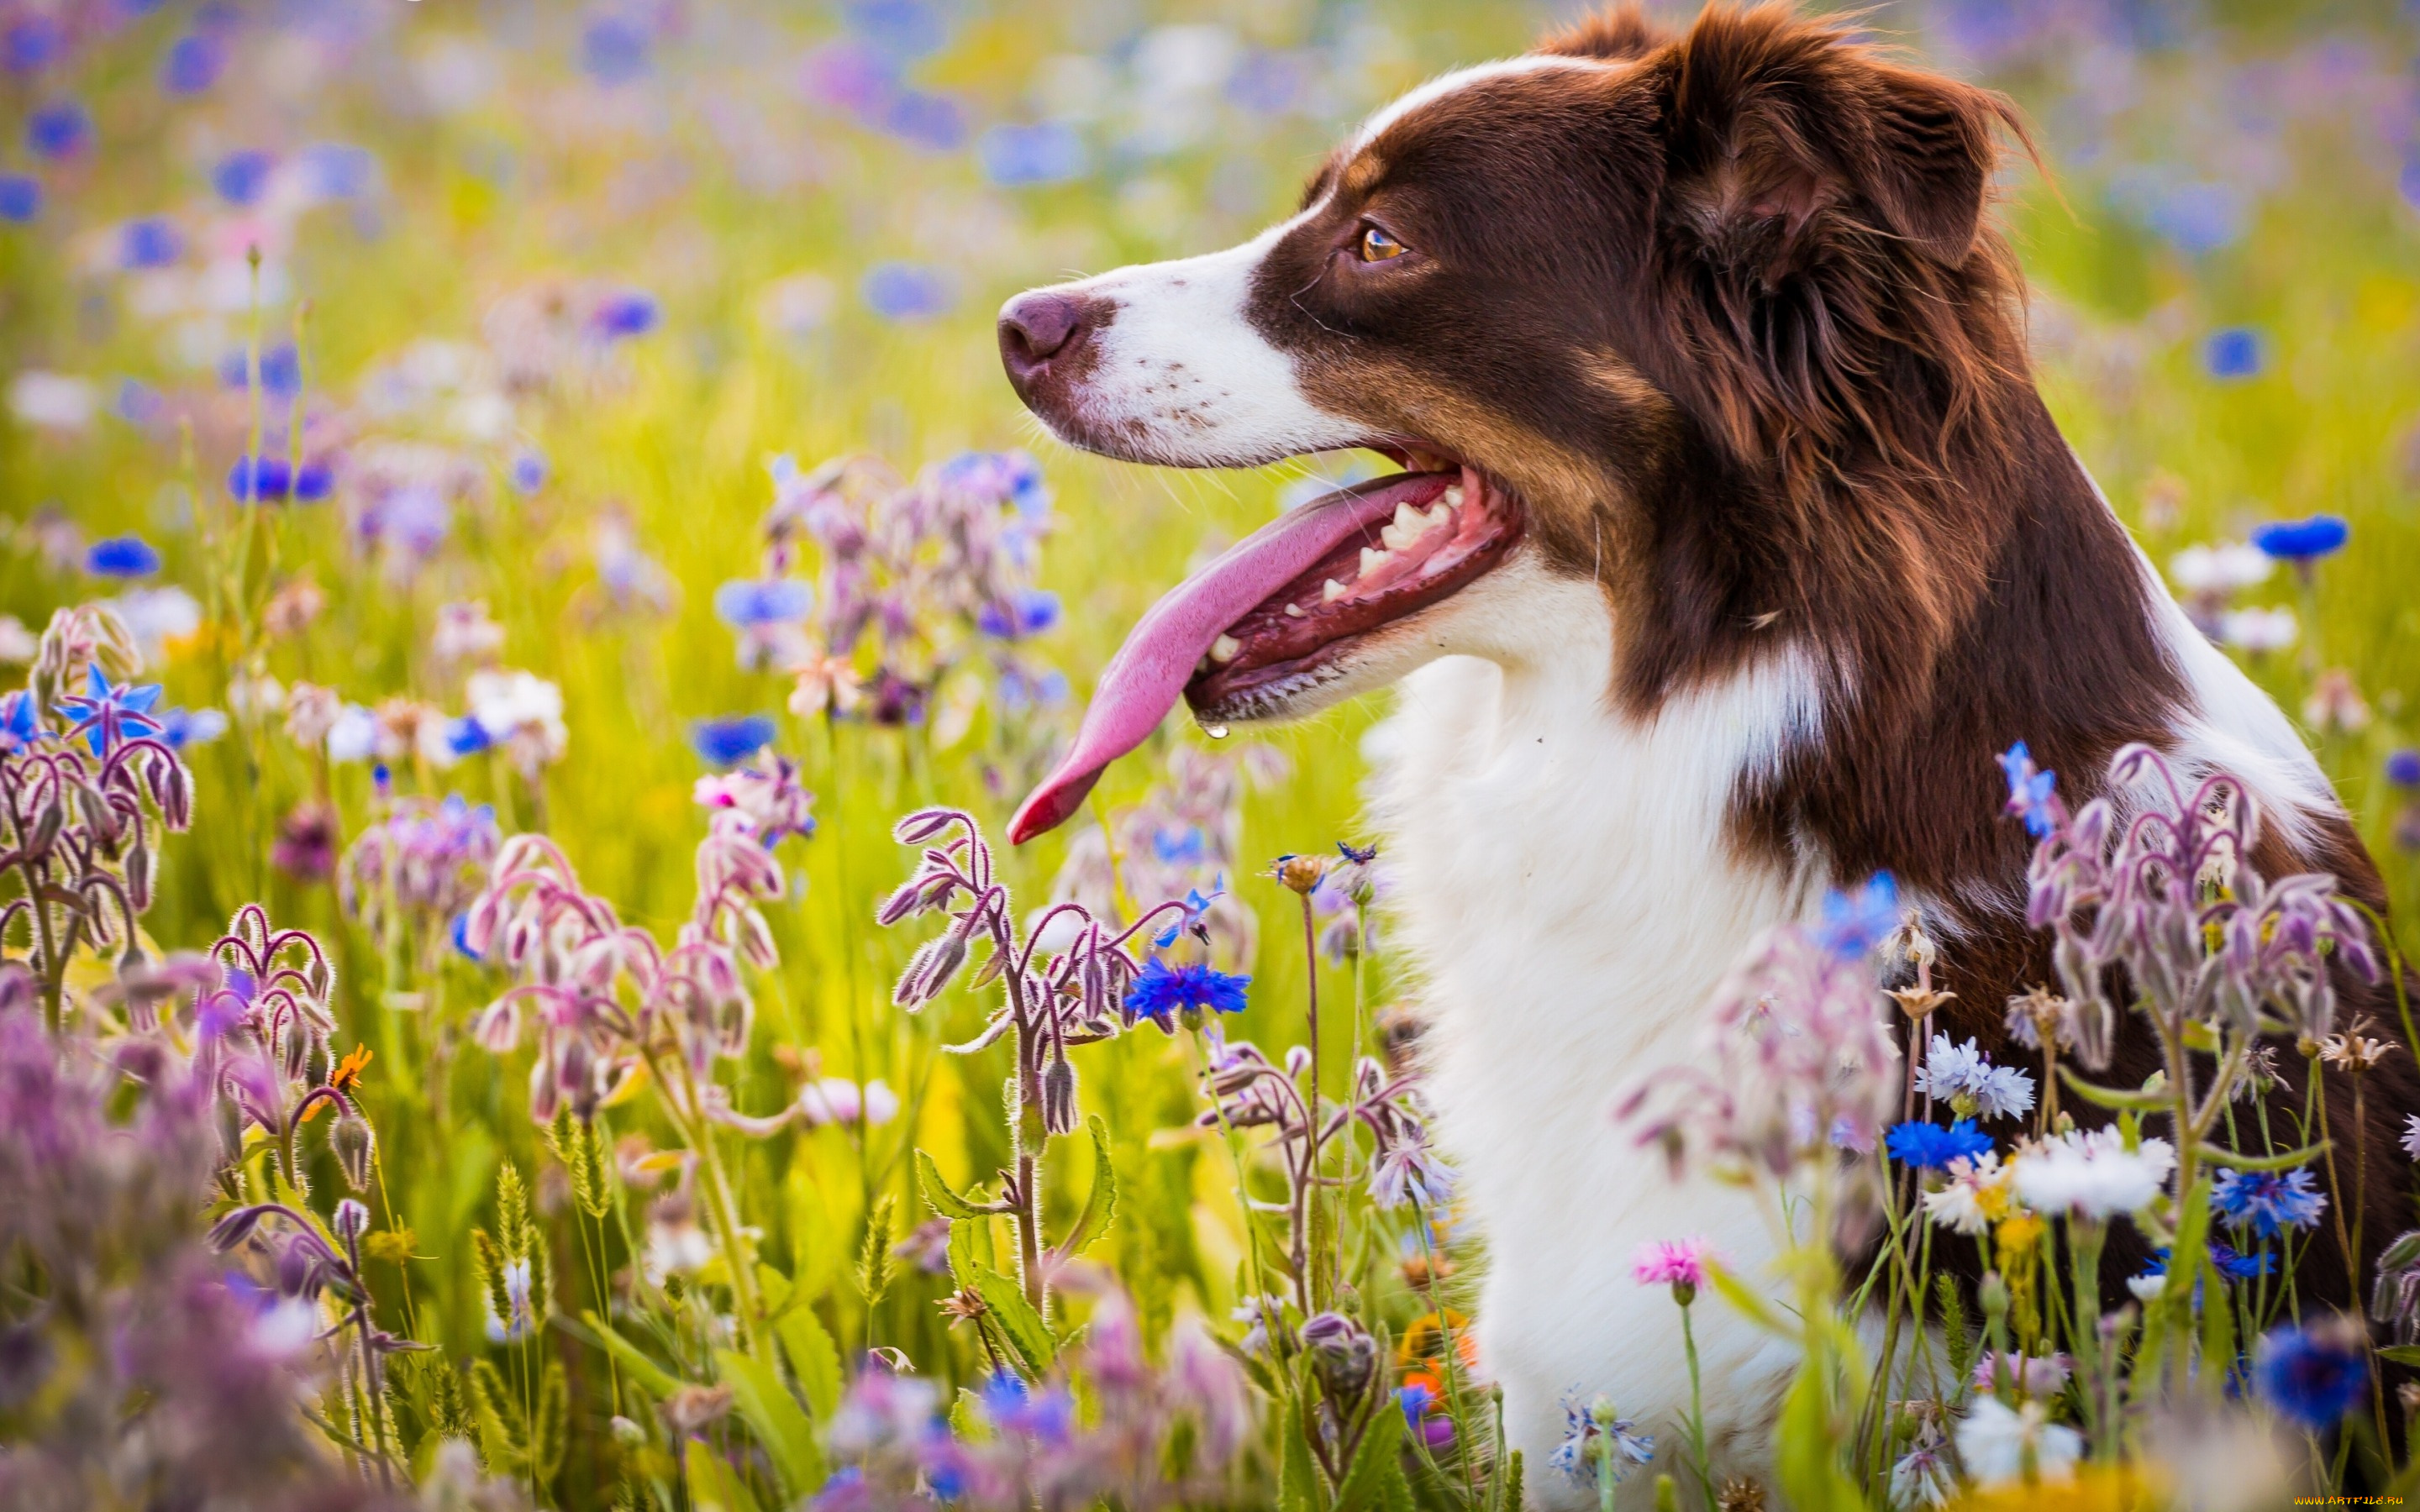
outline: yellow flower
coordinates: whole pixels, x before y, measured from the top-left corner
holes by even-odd
[[[2111,1465],[2081,1465],[2067,1479],[2028,1485],[2017,1480],[1971,1492],[1952,1504],[1949,1512],[2149,1512],[2166,1504],[2164,1479],[2156,1469],[2130,1464]]]

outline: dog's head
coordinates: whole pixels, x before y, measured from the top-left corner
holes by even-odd
[[[1206,722],[1296,715],[1396,678],[1441,650],[1460,649],[1540,571],[1598,581],[1622,649],[1618,694],[1644,706],[1693,668],[1736,664],[1766,632],[1838,634],[1877,580],[1892,584],[1898,634],[1940,628],[1953,613],[1947,579],[1980,573],[1988,544],[1941,481],[1962,453],[1994,446],[1988,390],[2023,370],[2009,257],[1984,224],[1998,126],[2014,121],[1997,97],[1897,64],[1837,29],[1772,9],[1714,9],[1674,38],[1623,10],[1548,39],[1537,53],[1439,78],[1377,114],[1311,177],[1296,216],[1235,249],[1032,291],[1008,302],[999,323],[1004,363],[1019,396],[1063,440],[1115,457],[1160,465],[1234,468],[1340,448],[1381,451],[1407,471],[1307,504],[1256,534],[1154,608],[1105,673],[1075,750],[1012,826],[1020,840],[1065,818],[1107,763],[1142,739],[1182,693]]]

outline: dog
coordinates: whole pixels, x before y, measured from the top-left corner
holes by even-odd
[[[1488,1257],[1474,1323],[1484,1370],[1502,1386],[1510,1439],[1540,1468],[1565,1434],[1564,1396],[1609,1393],[1622,1414],[1668,1430],[1689,1399],[1677,1309],[1627,1273],[1642,1242],[1699,1235],[1753,1276],[1774,1243],[1747,1195],[1700,1178],[1676,1182],[1606,1112],[1621,1085],[1692,1055],[1702,1006],[1748,940],[1816,913],[1826,891],[1889,871],[1941,949],[1947,1030],[2002,1045],[2001,1003],[2051,975],[2045,943],[2024,924],[2027,836],[2005,816],[2000,752],[2021,739],[2081,805],[2124,745],[2149,743],[2187,772],[2240,775],[2268,818],[2252,860],[2267,877],[2320,870],[2381,910],[2384,889],[2344,810],[2288,718],[2181,612],[2058,431],[2029,376],[2021,275],[1989,207],[2004,143],[2026,140],[2011,104],[1787,9],[1715,7],[1670,34],[1622,8],[1547,38],[1532,54],[1445,75],[1380,110],[1311,177],[1297,214],[1238,247],[1023,293],[999,317],[1003,362],[1017,395],[1063,441],[1139,464],[1235,468],[1353,447],[1387,454],[1404,470],[1288,513],[1155,606],[1106,669],[1071,752],[1012,822],[1020,841],[1067,818],[1107,764],[1145,738],[1182,696],[1205,725],[1293,717],[1392,685],[1372,800],[1421,987],[1431,1101]],[[1708,1429],[1720,1463],[1761,1464],[1791,1356],[1721,1306],[1697,1310]],[[2381,1171],[2420,1085],[2390,1062],[2360,1131],[2332,1098],[2337,1141],[2364,1140]],[[2340,1304],[2350,1287],[2325,1226],[2302,1273]],[[2399,1181],[2373,1182],[2372,1249],[2401,1228]],[[2120,1041],[2110,1079],[2131,1085],[2153,1069],[2143,1036]],[[1529,1482],[1552,1505],[1583,1493],[1542,1469]],[[2346,1013],[2380,1005],[2379,989],[2348,980]]]

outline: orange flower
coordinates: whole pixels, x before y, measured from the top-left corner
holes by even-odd
[[[358,1044],[348,1053],[332,1072],[327,1085],[337,1091],[349,1091],[360,1084],[365,1068],[375,1053],[369,1047]],[[302,1122],[309,1122],[324,1105],[324,1102],[314,1102],[302,1114]]]

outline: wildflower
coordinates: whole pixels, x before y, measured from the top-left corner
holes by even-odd
[[[1891,1158],[1916,1169],[1947,1169],[1954,1161],[1974,1160],[1993,1152],[1992,1138],[1978,1130],[1971,1119],[1959,1119],[1947,1128],[1923,1120],[1911,1120],[1892,1126],[1885,1138],[1885,1149]]]
[[[90,147],[94,132],[91,117],[81,104],[70,100],[56,101],[38,107],[26,118],[26,141],[28,148],[39,158],[54,161],[79,156]]]
[[[790,669],[796,680],[788,703],[791,712],[808,719],[829,714],[844,716],[853,712],[860,701],[862,683],[853,664],[846,657],[827,654],[818,643],[809,640]]]
[[[1004,601],[983,604],[977,614],[977,627],[985,634],[1000,640],[1018,640],[1047,631],[1057,623],[1062,612],[1058,594],[1033,587],[1019,590]]]
[[[690,728],[690,744],[697,754],[710,765],[726,768],[737,765],[741,761],[770,745],[778,733],[772,719],[760,714],[696,720]]]
[[[39,217],[43,200],[42,187],[39,180],[29,175],[0,172],[0,221],[17,224],[29,224]]]
[[[2273,609],[2246,609],[2228,612],[2220,620],[2220,640],[2255,655],[2282,650],[2292,645],[2299,637],[2299,621],[2292,608],[2279,607]]]
[[[543,455],[534,450],[524,449],[515,453],[506,474],[514,489],[524,496],[535,495],[543,486],[549,472],[547,461]]]
[[[1618,1484],[1634,1466],[1648,1463],[1653,1455],[1654,1437],[1636,1433],[1633,1422],[1620,1417],[1611,1399],[1601,1393],[1583,1406],[1575,1391],[1563,1398],[1567,1427],[1565,1437],[1550,1456],[1553,1466],[1574,1480],[1596,1485],[1607,1478]]]
[[[163,62],[161,78],[162,87],[171,94],[191,95],[206,92],[217,82],[226,64],[226,47],[215,37],[200,31],[184,36],[172,44]]]
[[[314,883],[325,880],[334,873],[339,835],[337,815],[332,808],[312,798],[298,803],[280,822],[278,834],[271,846],[271,862],[281,872],[300,882]]]
[[[1329,864],[1325,857],[1308,855],[1286,854],[1279,856],[1272,867],[1271,875],[1291,890],[1306,896],[1318,887]]]
[[[2030,1358],[2022,1351],[2007,1355],[1986,1350],[1973,1371],[1973,1384],[1978,1393],[1996,1393],[2004,1382],[2027,1396],[2055,1397],[2063,1388],[2072,1371],[2072,1360],[2064,1353]]]
[[[2341,1317],[2304,1327],[2283,1325],[2263,1335],[2255,1350],[2253,1377],[2259,1395],[2287,1417],[2315,1432],[2332,1427],[2361,1402],[2367,1381],[2366,1335],[2357,1320]]]
[[[2225,542],[2214,545],[2195,545],[2185,548],[2170,561],[2170,578],[2190,595],[2216,595],[2221,601],[2229,594],[2265,580],[2273,569],[2273,559],[2249,543]]]
[[[85,560],[85,570],[96,576],[119,579],[145,577],[159,571],[162,563],[158,551],[138,536],[127,535],[96,542],[88,549]]]
[[[2030,1398],[2014,1410],[1990,1396],[1977,1397],[1954,1435],[1959,1454],[1969,1474],[1984,1486],[2019,1479],[2062,1481],[2071,1478],[2083,1448],[2082,1437],[2074,1429],[2050,1423],[2043,1403]]]
[[[2257,375],[2265,364],[2265,344],[2260,332],[2245,326],[2216,331],[2204,342],[2203,356],[2204,367],[2214,378],[2225,379],[2247,378]]]
[[[2311,563],[2342,549],[2350,536],[2349,523],[2340,516],[2318,515],[2303,520],[2271,521],[2253,530],[2251,543],[2265,554],[2306,571]]]
[[[315,502],[328,498],[334,480],[332,471],[324,462],[305,461],[299,471],[293,470],[286,459],[273,456],[240,456],[228,472],[227,486],[230,496],[242,503],[292,500],[298,502]]]
[[[77,722],[67,733],[70,737],[82,733],[95,758],[101,757],[128,739],[160,734],[161,725],[147,714],[159,701],[163,690],[156,685],[137,687],[125,684],[111,686],[97,662],[87,665],[87,694],[58,699],[56,708]]]
[[[811,648],[800,626],[812,610],[814,596],[811,585],[795,579],[774,578],[762,580],[734,579],[721,584],[713,597],[717,616],[738,632],[737,659],[742,670],[786,667],[797,663]]]
[[[2039,985],[2021,996],[2009,996],[2005,1024],[2010,1037],[2026,1048],[2040,1051],[2048,1044],[2072,1049],[2076,1042],[2076,1005]]]
[[[448,663],[490,661],[501,649],[504,640],[504,629],[491,619],[485,600],[447,602],[440,607],[438,624],[431,636],[430,650],[439,661]]]
[[[1706,1284],[1705,1258],[1708,1247],[1702,1239],[1652,1242],[1639,1249],[1633,1262],[1634,1279],[1641,1285],[1669,1285],[1676,1302],[1684,1306],[1693,1302],[1698,1289]]]
[[[2214,1268],[2226,1279],[2240,1281],[2258,1279],[2270,1273],[2274,1257],[2265,1251],[2252,1255],[2242,1254],[2223,1242],[2212,1240],[2209,1242],[2210,1256]]]
[[[1962,1234],[1978,1236],[2017,1211],[2012,1187],[2014,1167],[2003,1165],[1996,1151],[1987,1150],[1976,1155],[1950,1160],[1946,1167],[1949,1180],[1942,1188],[1924,1195],[1924,1208],[1934,1222]]]
[[[2356,1020],[2350,1031],[2327,1036],[2320,1042],[2320,1057],[2329,1065],[2357,1074],[2367,1072],[2398,1048],[2395,1043],[2366,1035],[2363,1031],[2375,1026],[2373,1021],[2366,1016]]]
[[[559,686],[522,671],[489,670],[472,673],[465,689],[471,717],[487,741],[505,748],[521,775],[534,781],[542,767],[560,759],[567,747],[567,733],[563,721],[564,702]]]
[[[1971,1037],[1963,1045],[1956,1045],[1946,1033],[1932,1035],[1923,1066],[1916,1077],[1916,1090],[1948,1103],[1962,1117],[2012,1118],[2029,1111],[2035,1103],[2031,1075],[2015,1068],[1994,1067]]]
[[[1956,1487],[1955,1477],[1937,1440],[1929,1438],[1901,1457],[1893,1466],[1889,1487],[1890,1505],[1898,1512],[1913,1512],[1918,1508],[1939,1508],[1947,1505]]]
[[[2009,792],[2005,811],[2024,820],[2027,832],[2038,840],[2048,837],[2055,825],[2055,773],[2036,768],[2025,742],[2018,741],[1998,759],[2008,778]]]
[[[1434,1208],[1449,1198],[1454,1177],[1453,1169],[1436,1157],[1422,1132],[1405,1131],[1396,1136],[1383,1135],[1371,1165],[1368,1186],[1374,1206],[1392,1211],[1407,1201],[1416,1201],[1424,1208]]]
[[[2302,709],[2305,723],[2320,733],[2354,734],[2368,727],[2372,719],[2371,708],[2362,697],[2350,673],[2339,668],[2321,671]]]
[[[264,629],[273,638],[289,638],[301,634],[325,610],[326,595],[312,578],[303,576],[289,580],[279,587],[264,609],[262,617]]]
[[[876,264],[866,271],[860,285],[861,296],[867,307],[882,317],[896,321],[919,321],[943,314],[954,303],[955,295],[948,276],[939,270],[926,265],[902,261],[889,261]]]
[[[996,186],[1010,188],[1061,183],[1082,177],[1088,168],[1088,154],[1082,137],[1071,127],[1059,121],[1028,125],[1003,123],[988,129],[977,139],[976,151],[985,176]]]
[[[580,65],[583,71],[602,85],[618,85],[634,82],[649,73],[653,39],[647,28],[635,19],[609,11],[592,18],[582,31],[580,46]]]
[[[1864,959],[1900,928],[1901,912],[1895,878],[1887,872],[1875,873],[1868,882],[1852,892],[1832,891],[1823,902],[1823,919],[1818,930],[1818,941],[1836,957],[1845,961]]]
[[[267,186],[274,165],[274,159],[267,152],[256,149],[240,149],[224,156],[211,171],[212,187],[229,205],[240,208],[254,205]]]
[[[2143,1139],[2135,1149],[2127,1149],[2118,1130],[2105,1128],[2055,1136],[2023,1149],[2014,1164],[2016,1196],[2028,1207],[2042,1212],[2073,1212],[2095,1220],[2135,1211],[2157,1196],[2175,1163],[2174,1148],[2164,1139]]]
[[[0,751],[12,753],[29,748],[44,733],[39,723],[39,712],[34,695],[26,689],[18,688],[0,695]],[[2407,1149],[2412,1141],[2407,1136]]]
[[[2315,1226],[2328,1203],[2326,1195],[2315,1189],[2312,1172],[2306,1167],[2282,1172],[2224,1169],[2217,1174],[2211,1196],[2212,1211],[2233,1227],[2249,1228],[2258,1239],[2271,1239],[2290,1228],[2307,1228]]]
[[[2420,1115],[2411,1115],[2406,1118],[2406,1129],[2400,1140],[2401,1147],[2406,1153],[2416,1161],[2420,1161]]]
[[[811,811],[815,796],[799,783],[798,764],[764,748],[759,753],[769,758],[764,764],[699,778],[693,787],[694,801],[716,810],[730,813],[768,850],[789,835],[812,837],[816,825]]]
[[[1129,1019],[1149,1018],[1164,1028],[1172,1028],[1171,1014],[1183,1011],[1233,1013],[1245,1010],[1249,975],[1223,973],[1202,962],[1186,963],[1171,967],[1164,959],[1156,957],[1146,963],[1125,995],[1123,1003]]]

